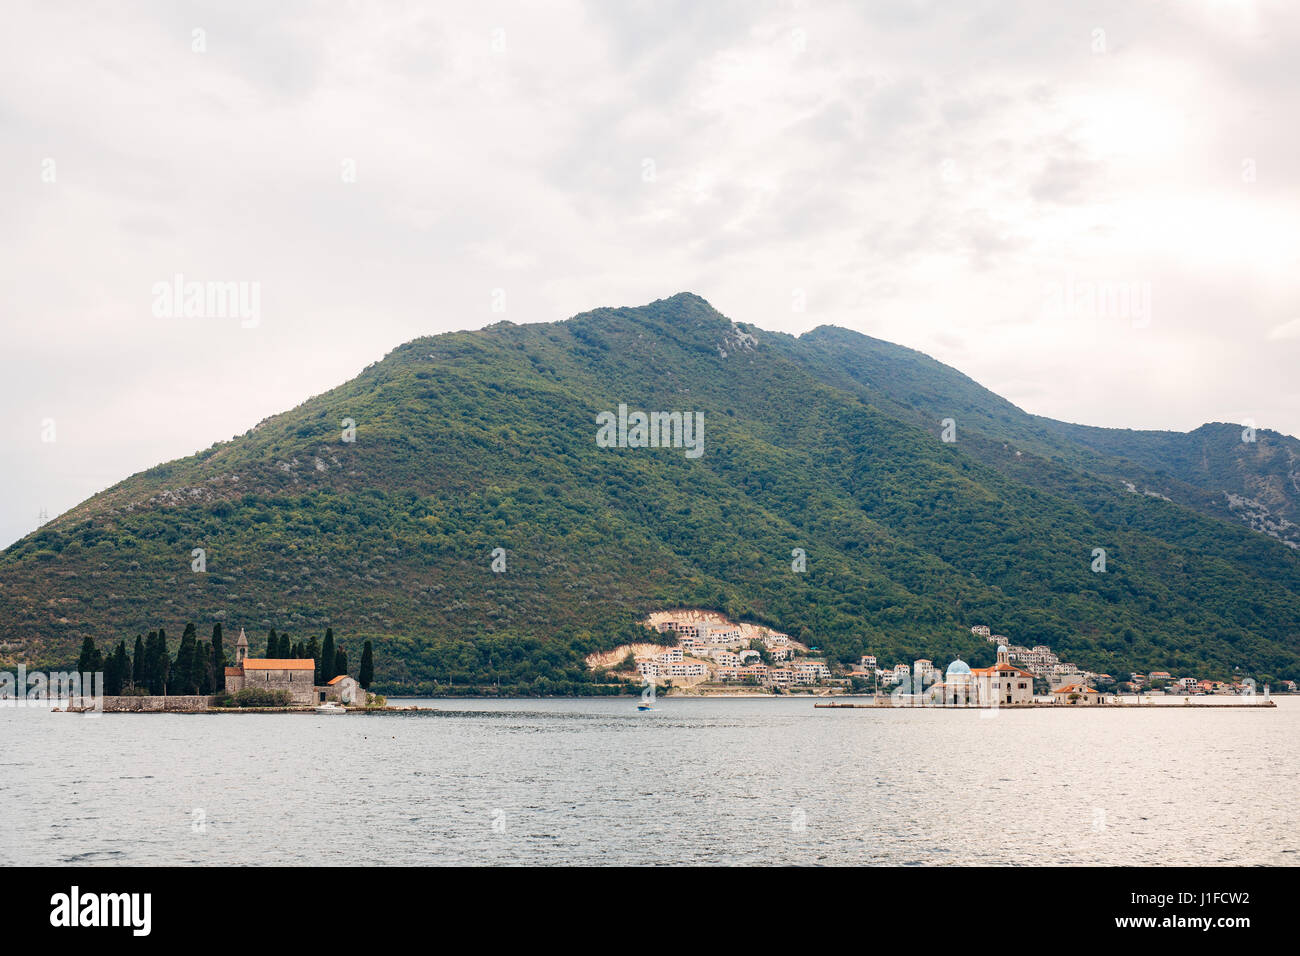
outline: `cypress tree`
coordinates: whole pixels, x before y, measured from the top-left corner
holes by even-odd
[[[324,685],[336,675],[336,649],[332,629],[328,628],[322,645],[319,682]]]
[[[209,686],[213,692],[224,688],[224,678],[225,656],[223,644],[223,637],[222,624],[218,622],[214,624],[211,645],[211,654],[209,668]]]
[[[315,664],[314,682],[319,685],[321,683],[320,676],[320,657],[321,651],[319,638],[313,635],[308,642],[305,649],[304,657],[312,659]]]
[[[157,667],[157,631],[150,631],[145,639],[142,659],[136,663],[137,671],[141,676],[141,686],[151,695],[156,693]]]
[[[189,695],[195,692],[192,683],[195,662],[196,642],[195,625],[190,621],[185,628],[177,652],[173,674],[173,691],[179,695]]]
[[[289,635],[287,633],[280,635],[279,644],[279,649],[276,656],[283,659],[288,659],[292,658],[293,654],[291,639]]]
[[[150,632],[153,643],[152,651],[146,651],[149,661],[150,691],[156,695],[166,695],[170,672],[171,661],[167,650],[165,629],[159,628],[157,632]]]
[[[133,691],[138,687],[146,687],[147,679],[144,662],[146,658],[143,636],[138,634],[135,641],[131,662],[130,685]]]
[[[266,658],[274,658],[278,656],[279,644],[275,629],[271,628],[268,634],[267,650],[265,656]]]
[[[103,671],[104,675],[103,682],[103,690],[105,695],[112,696],[116,695],[115,687],[119,682],[116,657],[116,648],[110,646],[108,653],[104,656]]]
[[[348,672],[348,660],[345,650],[340,646],[336,653],[336,657],[335,676],[345,676]]]
[[[83,639],[83,644],[78,658],[77,669],[78,673],[91,673],[102,669],[102,661],[92,638],[88,636]]]
[[[196,642],[195,651],[190,682],[193,689],[193,693],[205,695],[212,693],[211,669],[212,651],[210,644],[206,642]]]
[[[118,645],[112,656],[112,668],[113,682],[110,686],[107,671],[105,682],[105,693],[111,695],[120,695],[129,679],[131,666],[124,639]]]
[[[373,682],[373,651],[371,642],[368,638],[364,643],[363,648],[359,671],[358,681],[363,688],[368,690]]]

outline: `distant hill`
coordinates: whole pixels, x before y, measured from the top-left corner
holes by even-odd
[[[1113,673],[1159,668],[1202,676],[1300,677],[1300,443],[1271,431],[1243,443],[1239,425],[1209,424],[1188,434],[1098,429],[1029,415],[950,368],[914,351],[837,328],[820,328],[796,338],[729,321],[696,295],[681,294],[638,308],[599,309],[559,323],[492,327],[410,341],[344,384],[207,451],[130,476],[0,553],[0,655],[34,664],[68,664],[87,634],[103,645],[163,625],[176,637],[186,620],[247,628],[255,646],[271,626],[301,639],[330,625],[355,661],[363,639],[375,640],[377,681],[391,690],[494,683],[539,693],[581,689],[584,655],[643,638],[634,622],[656,609],[689,605],[780,628],[842,661],[870,651],[886,661],[958,655],[982,664],[993,649],[968,630],[982,622],[1024,644],[1049,644],[1064,659]],[[701,413],[704,454],[691,458],[680,448],[599,447],[597,414],[628,410]],[[193,548],[205,549],[207,573],[191,572]],[[1095,548],[1106,549],[1106,573],[1091,571]],[[790,569],[795,548],[806,552],[806,573]],[[944,418],[955,420],[956,442],[942,441]],[[491,570],[497,548],[505,549],[505,573]],[[355,423],[355,441],[344,440],[345,419]]]

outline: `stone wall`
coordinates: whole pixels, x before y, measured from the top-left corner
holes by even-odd
[[[169,712],[196,713],[208,710],[213,697],[198,695],[190,696],[104,696],[103,701],[104,712]],[[94,701],[85,698],[84,706],[92,706]]]
[[[316,695],[312,669],[295,671],[265,670],[245,671],[241,689],[251,689],[289,692],[292,704],[304,705],[316,703]],[[231,685],[228,678],[227,689]]]

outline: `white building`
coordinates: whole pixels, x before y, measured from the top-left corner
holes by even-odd
[[[809,683],[815,683],[831,678],[830,670],[824,662],[818,661],[797,661],[792,667],[795,681],[800,684]]]
[[[992,667],[973,669],[959,659],[953,661],[948,667],[943,681],[934,684],[923,694],[927,702],[939,706],[1004,706],[1033,703],[1033,674],[1011,665],[1007,648],[1000,645],[997,654],[997,661]]]

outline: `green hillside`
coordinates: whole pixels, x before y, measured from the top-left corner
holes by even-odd
[[[698,297],[684,293],[637,309],[601,309],[562,322],[441,335],[407,342],[353,380],[205,451],[131,477],[56,519],[0,554],[0,632],[8,659],[66,665],[89,634],[103,645],[162,626],[179,635],[186,621],[246,628],[256,647],[271,626],[301,640],[330,626],[355,661],[366,638],[376,642],[376,683],[389,690],[497,683],[540,693],[583,689],[582,655],[625,642],[648,610],[692,605],[779,627],[845,661],[869,651],[888,661],[959,654],[983,664],[992,648],[968,631],[977,622],[1096,670],[1165,669],[1207,676],[1300,677],[1300,555],[1234,517],[1215,481],[1253,482],[1240,458],[1199,470],[1192,455],[1029,416],[948,367],[906,349],[833,328],[796,338],[731,323]],[[679,448],[601,448],[595,417],[622,404],[633,410],[702,412],[705,453],[692,459]],[[941,442],[939,417],[958,421],[958,441]],[[1094,547],[1107,550],[1107,573],[1090,571]],[[207,573],[191,572],[193,548],[206,549]],[[794,547],[807,551],[807,573],[790,570]],[[506,549],[506,572],[490,568],[496,548]],[[355,441],[343,441],[344,419],[355,421]],[[1191,438],[1210,456],[1222,445]],[[1295,440],[1269,434],[1269,441],[1290,449]]]

